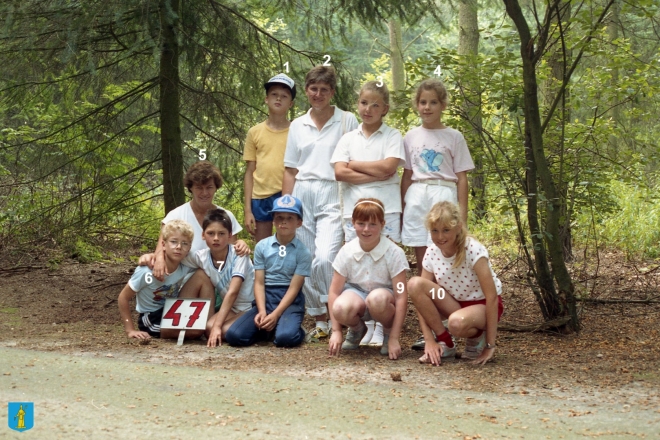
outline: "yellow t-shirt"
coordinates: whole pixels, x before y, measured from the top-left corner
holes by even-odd
[[[246,139],[243,158],[247,161],[256,161],[256,167],[253,177],[254,181],[252,195],[252,199],[265,199],[281,191],[284,171],[284,156],[289,128],[282,130],[274,130],[268,127],[265,121],[249,129]]]

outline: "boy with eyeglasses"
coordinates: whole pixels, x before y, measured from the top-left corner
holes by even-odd
[[[211,299],[211,310],[213,310],[214,292],[211,285],[210,289],[204,286],[200,289],[182,287],[196,270],[180,263],[188,254],[193,240],[194,234],[192,226],[188,222],[181,220],[172,220],[164,225],[162,230],[163,248],[166,266],[166,275],[163,281],[156,279],[148,266],[138,266],[127,284],[119,294],[118,303],[121,319],[128,338],[148,339],[152,337],[169,338],[177,338],[179,330],[166,329],[161,332],[160,325],[166,298],[189,297],[195,297]],[[139,314],[138,323],[138,330],[135,329],[131,315],[129,301],[136,296],[136,309]],[[186,331],[186,338],[197,338],[203,334],[204,330]]]

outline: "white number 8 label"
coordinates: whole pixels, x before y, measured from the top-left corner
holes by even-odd
[[[286,255],[286,247],[283,245],[282,244],[279,248],[279,253],[277,254],[281,257],[285,257]]]

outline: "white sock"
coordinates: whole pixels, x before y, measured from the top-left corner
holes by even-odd
[[[381,323],[377,322],[375,326],[374,332],[371,339],[369,343],[369,345],[374,345],[378,346],[382,345],[383,341],[383,327]]]
[[[363,338],[360,342],[360,345],[368,345],[372,338],[372,336],[374,332],[375,325],[375,321],[371,320],[369,321],[365,321],[365,323],[367,327],[367,332]]]

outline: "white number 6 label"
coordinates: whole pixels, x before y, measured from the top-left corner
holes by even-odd
[[[150,273],[146,273],[145,276],[145,281],[147,284],[151,284],[153,280],[152,274]]]

